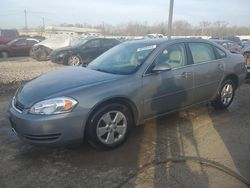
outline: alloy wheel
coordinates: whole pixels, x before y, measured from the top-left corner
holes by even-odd
[[[221,92],[221,101],[223,104],[223,105],[227,106],[231,101],[233,97],[233,86],[231,84],[227,83],[228,84],[225,84]]]
[[[74,56],[70,56],[68,60],[68,64],[74,66],[79,66],[81,63],[80,58],[78,56],[72,55]]]
[[[102,116],[98,122],[97,126],[96,131],[97,136],[100,141],[105,144],[111,145],[116,143],[123,139],[127,131],[127,120],[125,116],[122,112],[118,111],[109,111]]]

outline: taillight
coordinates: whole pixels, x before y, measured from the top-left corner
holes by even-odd
[[[247,65],[247,62],[248,58],[247,57],[249,56],[245,55],[244,58],[244,64]]]

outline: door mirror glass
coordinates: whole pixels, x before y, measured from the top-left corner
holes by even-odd
[[[154,68],[152,70],[153,73],[167,71],[171,70],[171,68],[169,64],[163,63],[159,63],[161,64],[156,64]]]

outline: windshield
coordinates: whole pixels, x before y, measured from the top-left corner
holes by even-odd
[[[97,58],[88,65],[87,68],[104,72],[109,72],[107,73],[126,75],[134,73],[138,68],[147,58],[157,46],[157,45],[152,44],[136,43],[123,43],[113,48]]]

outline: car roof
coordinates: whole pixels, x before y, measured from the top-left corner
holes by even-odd
[[[92,37],[88,38],[88,37],[85,39],[90,40],[95,39],[99,39],[112,40],[118,40],[115,38],[108,38],[100,37],[96,37],[90,38]]]
[[[229,42],[234,43],[236,42],[228,40],[216,39],[208,39],[211,41],[220,43],[225,42]]]
[[[166,39],[163,38],[159,39],[143,39],[127,41],[124,43],[134,43],[138,44],[153,45],[153,44],[158,45],[170,43],[187,42],[203,42],[213,44],[215,44],[211,42],[211,41],[203,39],[191,38],[186,38],[170,39]]]

